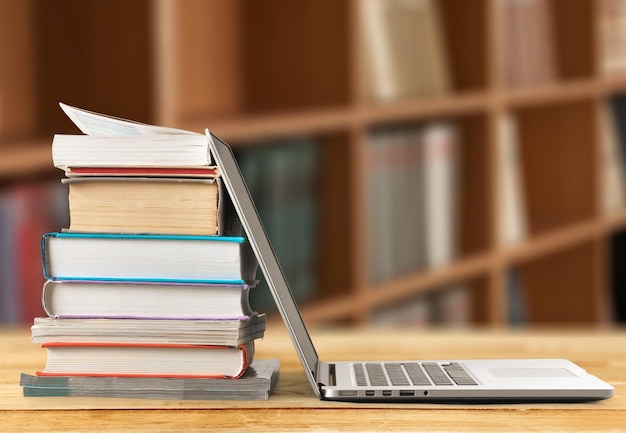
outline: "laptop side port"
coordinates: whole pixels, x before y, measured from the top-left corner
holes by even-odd
[[[399,393],[400,397],[410,397],[415,395],[415,392],[412,390],[400,390]]]

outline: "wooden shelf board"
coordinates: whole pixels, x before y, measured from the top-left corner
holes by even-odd
[[[491,258],[489,254],[483,254],[458,260],[450,265],[431,270],[427,270],[411,274],[377,285],[371,285],[368,289],[363,292],[367,299],[368,305],[375,306],[396,302],[406,298],[411,295],[415,295],[440,286],[460,281],[465,281],[479,276],[488,272],[491,262]]]
[[[23,141],[12,143],[4,143],[0,151],[0,179],[7,179],[17,177],[21,178],[40,174],[53,169],[51,150],[51,140],[41,140]]]
[[[330,109],[303,112],[283,113],[260,115],[249,115],[235,118],[207,120],[201,120],[198,115],[192,119],[184,119],[175,127],[203,133],[205,128],[209,128],[214,134],[227,141],[240,141],[307,134],[315,134],[340,130],[348,128],[351,122],[351,112],[344,108],[328,108]]]
[[[424,118],[441,117],[448,118],[465,114],[485,111],[488,106],[489,96],[484,92],[474,92],[472,93],[464,93],[439,97],[430,99],[418,99],[369,105],[360,110],[360,121],[364,123],[376,123],[406,121]]]
[[[602,90],[605,95],[615,93],[626,92],[626,70],[622,73],[616,73],[604,75],[600,78],[600,85]]]
[[[309,322],[320,321],[336,320],[351,319],[356,317],[355,306],[358,302],[355,302],[354,295],[349,294],[338,298],[331,299],[327,299],[308,304],[301,308],[302,315],[305,321]]]
[[[438,98],[401,101],[391,103],[344,107],[288,113],[245,115],[239,117],[222,119],[204,119],[199,115],[184,119],[172,126],[201,133],[207,127],[222,139],[236,141],[302,134],[316,134],[348,129],[354,125],[415,120],[420,118],[449,117],[484,111],[488,105],[488,97],[484,92],[445,96]]]
[[[600,85],[598,81],[591,79],[560,82],[556,82],[543,85],[526,88],[509,89],[499,94],[502,99],[502,103],[511,108],[522,107],[550,103],[559,103],[568,101],[595,97],[599,93]]]
[[[595,219],[593,219],[554,230],[549,232],[529,239],[516,246],[507,248],[501,253],[504,264],[508,266],[529,260],[533,260],[592,240],[600,233],[601,224]]]
[[[605,214],[601,219],[600,223],[605,234],[610,234],[615,231],[620,230],[625,228],[626,224],[626,208],[610,213]]]

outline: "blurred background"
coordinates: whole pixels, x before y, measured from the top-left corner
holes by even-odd
[[[607,325],[626,321],[626,222],[624,165],[626,156],[626,0],[152,0],[19,0],[0,0],[0,323],[29,325],[43,313],[40,300],[43,282],[39,241],[43,233],[69,227],[67,192],[51,162],[51,141],[54,133],[79,133],[58,107],[58,102],[132,120],[202,132],[207,128],[233,146],[281,264],[307,321],[405,327],[560,324]],[[254,308],[272,313],[273,306],[263,282],[252,292]]]

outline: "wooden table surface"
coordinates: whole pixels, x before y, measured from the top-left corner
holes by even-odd
[[[494,432],[565,431],[626,431],[626,330],[597,330],[583,329],[547,330],[455,330],[407,331],[372,329],[314,328],[312,336],[322,360],[379,359],[438,359],[544,357],[566,357],[616,387],[616,395],[610,399],[591,403],[561,404],[510,404],[488,405],[344,403],[320,401],[314,396],[286,332],[280,322],[268,326],[265,339],[258,343],[256,357],[261,358],[280,358],[281,370],[278,388],[268,401],[244,402],[202,401],[175,401],[65,397],[24,398],[18,384],[20,372],[33,373],[45,365],[46,351],[30,342],[30,329],[0,329],[0,432],[96,431],[100,432],[241,431],[423,431],[427,432],[468,431]]]

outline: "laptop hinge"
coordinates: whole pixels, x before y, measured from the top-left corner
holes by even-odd
[[[333,386],[336,384],[335,375],[335,363],[327,363],[319,361],[318,364],[318,369],[317,373],[316,378],[318,385],[323,386]]]

